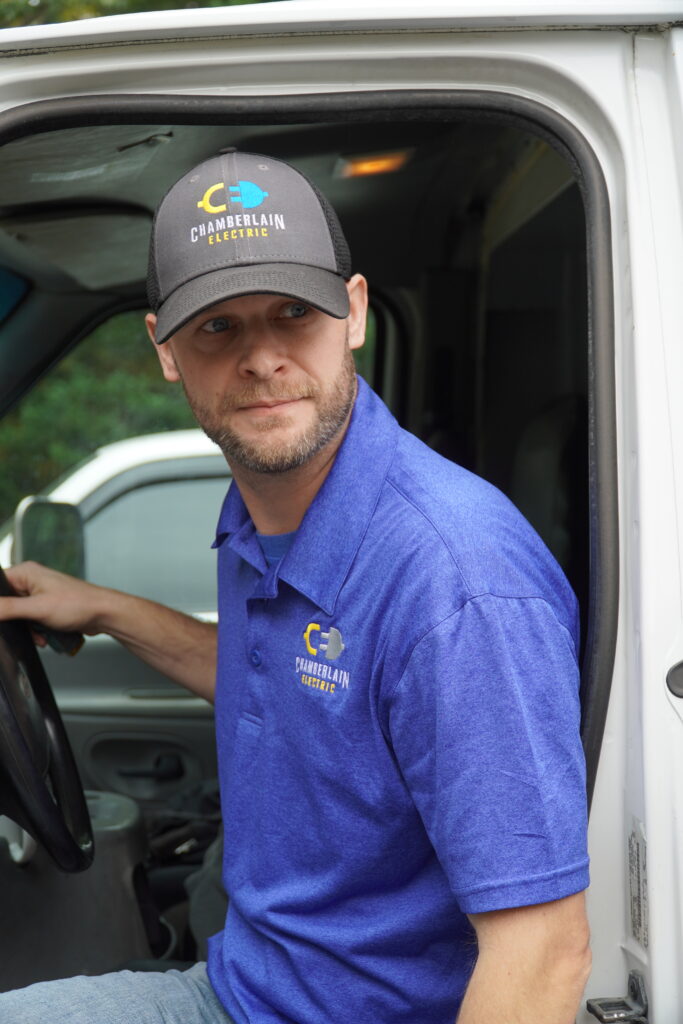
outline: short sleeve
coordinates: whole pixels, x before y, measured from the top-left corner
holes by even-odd
[[[474,598],[427,633],[413,649],[405,669],[387,704],[388,728],[395,756],[461,910],[472,913],[551,901],[582,890],[588,885],[585,766],[579,734],[578,672],[573,640],[545,600],[508,598],[486,595]]]

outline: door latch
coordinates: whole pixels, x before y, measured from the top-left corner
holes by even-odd
[[[163,753],[156,756],[151,768],[122,768],[117,771],[119,775],[127,778],[140,779],[150,779],[156,782],[164,782],[177,780],[183,777],[184,773],[183,761],[178,753]]]
[[[586,1009],[603,1024],[620,1024],[625,1021],[631,1024],[648,1024],[648,1003],[643,976],[638,971],[631,971],[628,980],[628,995],[624,997],[606,997],[587,999]]]

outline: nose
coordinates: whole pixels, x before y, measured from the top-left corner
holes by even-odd
[[[242,346],[239,361],[239,373],[245,378],[265,380],[284,370],[287,360],[281,341],[266,323],[258,326],[253,326],[244,332],[241,341]]]

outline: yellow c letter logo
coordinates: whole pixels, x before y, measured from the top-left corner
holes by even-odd
[[[213,205],[210,200],[215,192],[225,187],[224,182],[220,182],[209,187],[202,198],[197,204],[198,208],[203,208],[207,213],[214,214],[226,211],[227,207],[225,203],[218,205]]]
[[[320,632],[320,625],[315,623],[309,623],[303,635],[306,645],[306,647],[309,653],[314,656],[318,654],[317,648],[313,647],[310,641],[311,633],[316,631]]]

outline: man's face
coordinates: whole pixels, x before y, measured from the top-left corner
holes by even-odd
[[[181,380],[190,405],[201,427],[222,449],[231,465],[262,473],[283,473],[307,462],[341,435],[354,401],[356,384],[352,350],[363,342],[366,295],[364,278],[353,278],[349,285],[351,315],[342,322],[292,299],[269,294],[247,296],[221,302],[193,319],[157,351],[168,380]],[[153,328],[153,316],[147,322]]]

